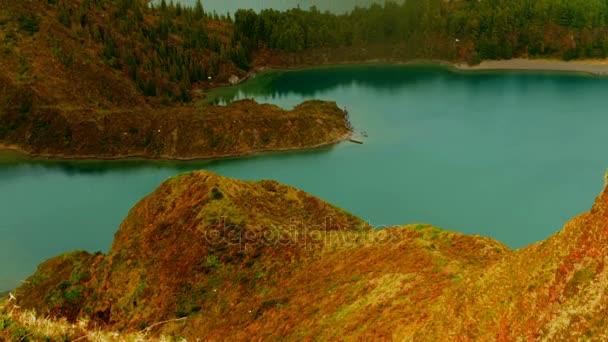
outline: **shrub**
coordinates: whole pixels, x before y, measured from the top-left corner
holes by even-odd
[[[31,35],[39,31],[39,17],[33,14],[29,14],[31,15],[22,15],[18,17],[18,20],[19,28],[24,31],[29,33]]]
[[[217,188],[213,188],[211,192],[211,198],[214,200],[221,200],[224,196],[222,192],[218,189]]]
[[[18,110],[22,119],[26,119],[31,111],[32,107],[32,101],[33,103],[31,96],[24,96],[21,102],[20,102]]]
[[[7,315],[3,314],[1,315],[0,316],[0,331],[2,331],[6,330],[10,327],[11,323],[11,318]]]
[[[67,302],[72,303],[76,302],[82,298],[84,289],[82,286],[77,286],[72,289],[68,290],[70,291],[65,292],[64,296]]]
[[[17,326],[19,327],[12,327],[10,331],[11,335],[11,339],[8,340],[19,341],[29,341],[31,340],[27,338],[29,334],[26,328],[22,326]]]
[[[220,136],[215,136],[215,135],[211,138],[210,145],[213,148],[218,147],[222,140],[222,137]]]
[[[216,255],[212,254],[211,254],[207,256],[206,260],[206,264],[207,268],[211,269],[215,269],[220,267],[221,265],[221,263],[219,259]]]

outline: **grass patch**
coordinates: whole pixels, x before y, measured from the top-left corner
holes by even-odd
[[[597,265],[594,263],[587,267],[580,270],[576,272],[570,281],[566,286],[564,291],[567,296],[575,295],[579,291],[579,287],[583,286],[593,280],[596,274]]]
[[[219,258],[215,255],[213,254],[211,254],[207,256],[206,261],[206,265],[209,270],[214,270],[220,267],[221,266],[221,262]]]

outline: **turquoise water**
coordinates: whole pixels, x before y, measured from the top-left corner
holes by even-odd
[[[287,154],[269,154],[252,158],[192,163],[141,162],[107,163],[8,161],[0,164],[0,261],[0,290],[11,288],[34,271],[37,264],[49,257],[75,249],[107,251],[119,224],[133,205],[167,178],[187,170],[205,168],[227,176],[253,180],[270,178],[298,187],[327,200],[369,221],[375,226],[427,222],[450,230],[493,237],[516,249],[552,235],[571,217],[589,209],[603,185],[604,172],[608,165],[606,132],[608,121],[603,102],[608,80],[584,76],[532,73],[488,73],[460,74],[438,67],[416,66],[359,66],[264,74],[240,86],[220,91],[223,97],[255,97],[258,101],[275,103],[288,108],[305,99],[316,98],[336,101],[349,110],[354,126],[368,134],[363,145],[347,143],[319,151]]]

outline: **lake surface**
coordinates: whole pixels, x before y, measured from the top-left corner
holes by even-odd
[[[132,206],[167,178],[188,170],[205,168],[223,175],[248,180],[273,179],[295,186],[338,205],[377,226],[425,222],[459,232],[489,236],[517,248],[548,237],[559,229],[571,217],[589,209],[603,185],[604,173],[608,164],[606,132],[608,123],[604,102],[608,80],[584,76],[532,73],[456,73],[440,67],[422,66],[358,66],[263,74],[240,86],[216,91],[218,99],[251,97],[288,108],[306,99],[317,98],[336,101],[349,110],[354,126],[368,134],[363,145],[345,143],[319,151],[285,154],[269,154],[252,158],[190,163],[148,162],[46,162],[22,160],[6,160],[0,164],[0,257],[0,290],[12,288],[34,271],[37,264],[49,257],[76,249],[107,251],[117,228]]]
[[[202,1],[205,11],[211,13],[224,14],[229,13],[233,14],[239,9],[252,9],[259,12],[264,9],[287,10],[298,7],[307,11],[310,7],[315,6],[321,11],[329,11],[338,14],[349,12],[356,7],[368,7],[375,3],[380,4],[384,4],[384,0],[341,0],[337,1],[317,0],[205,0]],[[197,0],[175,0],[174,3],[180,3],[187,6],[194,6]],[[398,4],[404,0],[396,0]],[[155,0],[155,3],[160,3],[160,0]]]

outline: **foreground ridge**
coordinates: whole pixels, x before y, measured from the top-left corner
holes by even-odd
[[[15,310],[35,309],[40,317],[56,317],[68,322],[79,322],[86,337],[86,328],[106,331],[121,330],[146,337],[175,336],[241,340],[272,337],[329,339],[343,336],[433,340],[464,338],[491,340],[521,337],[556,340],[584,337],[604,338],[607,276],[604,266],[608,243],[608,191],[604,190],[598,197],[591,211],[574,218],[558,233],[546,240],[515,251],[489,238],[463,235],[422,224],[409,225],[374,231],[363,221],[302,191],[272,181],[248,182],[230,179],[205,171],[184,174],[168,180],[133,208],[121,226],[108,255],[73,252],[48,260],[16,291],[17,301],[7,302],[1,314],[13,323],[0,326],[7,335],[16,325]]]

